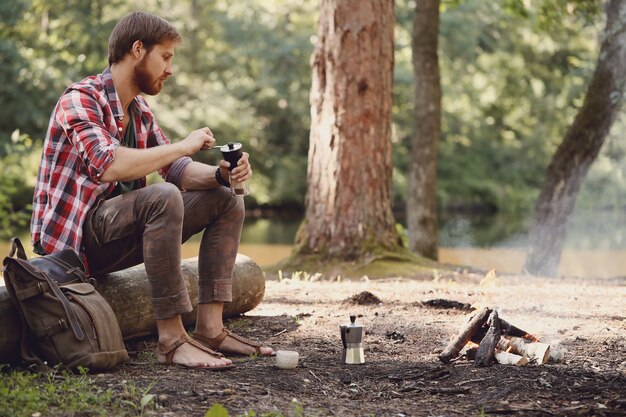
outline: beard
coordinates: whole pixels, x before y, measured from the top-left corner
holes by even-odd
[[[139,90],[143,93],[149,95],[157,95],[160,91],[163,85],[164,80],[160,77],[156,78],[152,77],[147,67],[147,63],[145,57],[137,64],[134,69],[134,81]]]

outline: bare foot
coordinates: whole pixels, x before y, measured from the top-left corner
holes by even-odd
[[[190,342],[186,342],[175,348],[169,351],[174,353],[171,359],[172,363],[189,367],[219,367],[233,364],[231,360],[224,357],[217,357],[195,346]],[[166,363],[167,359],[166,356],[173,342],[163,342],[159,341],[157,352],[157,359],[159,363]]]

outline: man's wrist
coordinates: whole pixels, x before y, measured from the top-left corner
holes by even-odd
[[[230,183],[222,177],[221,173],[221,169],[218,167],[215,173],[215,177],[218,184],[222,186],[230,188]]]

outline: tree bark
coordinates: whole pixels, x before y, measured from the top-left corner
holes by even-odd
[[[595,160],[616,117],[623,101],[624,86],[626,81],[626,2],[619,0],[611,0],[606,8],[607,22],[597,65],[586,94],[584,103],[553,157],[548,167],[545,180],[535,206],[534,221],[530,234],[528,252],[524,268],[527,273],[535,275],[556,276],[566,233],[566,222],[573,210],[578,192],[591,164]]]
[[[125,340],[157,333],[151,301],[150,286],[143,265],[134,267],[98,278],[96,288],[112,307],[121,329]],[[261,269],[252,259],[238,254],[233,274],[233,301],[224,305],[223,317],[233,317],[254,309],[263,299],[265,288],[265,279]],[[0,315],[2,319],[0,326],[0,363],[11,363],[19,360],[19,339],[21,332],[21,325],[18,313],[11,301],[4,285],[0,290]],[[182,316],[185,327],[195,324],[198,295],[198,281],[197,258],[190,258],[182,261],[183,274],[194,310]]]
[[[415,99],[414,103],[415,131],[411,141],[411,161],[409,166],[407,210],[407,218],[409,249],[423,256],[436,260],[438,259],[438,227],[436,195],[437,158],[441,124],[441,90],[438,57],[439,8],[440,0],[424,0],[416,2],[413,24],[412,45],[415,82]]]
[[[394,61],[394,29],[395,21],[393,0],[321,0],[317,44],[312,58],[311,125],[307,180],[306,218],[301,227],[296,241],[298,254],[315,254],[347,260],[357,259],[372,252],[375,247],[391,249],[398,247],[398,237],[391,208],[391,135],[392,81]]]

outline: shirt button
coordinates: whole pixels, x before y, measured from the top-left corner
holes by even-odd
[[[120,121],[124,119],[124,117],[123,116],[119,116],[118,118]]]
[[[122,132],[123,128],[122,127],[118,127],[118,131],[121,132]]]

